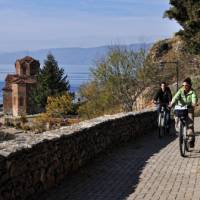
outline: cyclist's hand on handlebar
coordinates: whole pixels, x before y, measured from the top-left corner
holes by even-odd
[[[171,101],[168,106],[170,108],[172,108],[173,105]]]

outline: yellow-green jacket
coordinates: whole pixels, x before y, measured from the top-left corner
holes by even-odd
[[[192,89],[186,94],[184,93],[184,89],[182,88],[181,87],[172,99],[172,105],[177,104],[183,106],[187,105],[189,106],[196,105],[196,104],[198,100],[196,92]]]

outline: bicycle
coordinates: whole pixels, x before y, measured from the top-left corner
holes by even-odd
[[[180,123],[179,128],[179,144],[180,154],[182,157],[186,157],[186,152],[189,152],[190,145],[189,144],[189,136],[187,135],[188,123],[188,119],[187,121],[188,115],[188,107],[186,106],[175,106],[175,111]]]
[[[160,109],[158,115],[158,137],[160,138],[164,136],[169,130],[169,124],[168,124],[169,122],[167,120],[167,115],[169,115],[168,118],[170,115],[169,111],[170,113],[170,111],[166,109],[170,109],[167,106],[167,104],[160,104]],[[168,120],[170,120],[169,118]]]

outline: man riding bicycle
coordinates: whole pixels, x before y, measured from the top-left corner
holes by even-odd
[[[166,119],[168,127],[167,128],[167,132],[169,132],[170,128],[170,109],[167,109],[167,108],[170,103],[172,99],[172,96],[170,88],[167,86],[166,82],[162,82],[160,85],[160,89],[159,89],[154,97],[153,102],[153,103],[157,104],[158,102],[158,109],[157,107],[158,114],[161,110],[161,106],[164,106],[166,109]]]
[[[188,77],[183,81],[183,85],[182,86],[175,95],[172,100],[170,107],[175,106],[173,105],[177,104],[181,106],[187,106],[188,108],[188,125],[187,134],[190,138],[189,141],[191,149],[192,148],[193,148],[195,143],[194,124],[194,109],[197,104],[198,99],[196,93],[192,87],[192,83],[190,78]],[[176,125],[178,125],[178,118],[175,118]]]

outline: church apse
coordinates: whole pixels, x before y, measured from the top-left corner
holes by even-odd
[[[40,65],[39,61],[36,60],[29,56],[27,56],[23,58],[16,61],[15,64],[16,74],[8,74],[5,80],[5,85],[3,89],[3,104],[4,114],[9,115],[17,116],[29,114],[34,114],[34,108],[33,110],[34,105],[30,102],[29,101],[30,90],[35,88],[37,83],[36,79],[36,75],[39,71],[40,69]]]

